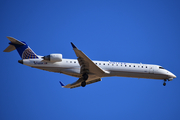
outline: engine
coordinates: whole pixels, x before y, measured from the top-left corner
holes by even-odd
[[[62,54],[52,54],[42,57],[43,59],[51,62],[61,62],[62,60]]]

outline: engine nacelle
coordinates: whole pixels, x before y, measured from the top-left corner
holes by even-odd
[[[42,57],[43,59],[51,62],[61,62],[62,60],[62,54],[52,54]]]

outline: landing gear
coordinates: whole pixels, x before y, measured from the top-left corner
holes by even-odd
[[[164,81],[163,86],[166,86],[166,83]]]
[[[86,86],[86,82],[84,80],[81,84],[82,87],[85,87]]]
[[[87,80],[88,79],[88,75],[89,74],[85,73],[82,75],[83,79],[83,80]]]
[[[164,86],[166,86],[166,81],[168,80],[164,79],[163,87]]]
[[[81,84],[82,87],[85,87],[86,85],[86,81],[88,78],[88,74],[86,73],[85,72],[82,76],[83,80],[84,80]]]

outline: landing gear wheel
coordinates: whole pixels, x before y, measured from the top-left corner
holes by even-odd
[[[166,86],[166,83],[164,81],[163,86]]]
[[[89,74],[85,73],[81,76],[83,76],[83,80],[87,80],[88,79],[88,75]]]
[[[86,86],[86,82],[84,80],[81,84],[82,87],[85,87]]]

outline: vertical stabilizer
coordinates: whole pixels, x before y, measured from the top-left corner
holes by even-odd
[[[35,59],[39,57],[33,52],[33,51],[25,42],[17,40],[16,39],[11,37],[6,37],[10,40],[10,44],[9,42],[10,45],[3,51],[6,52],[10,52],[16,49],[17,50],[19,54],[22,59]]]

